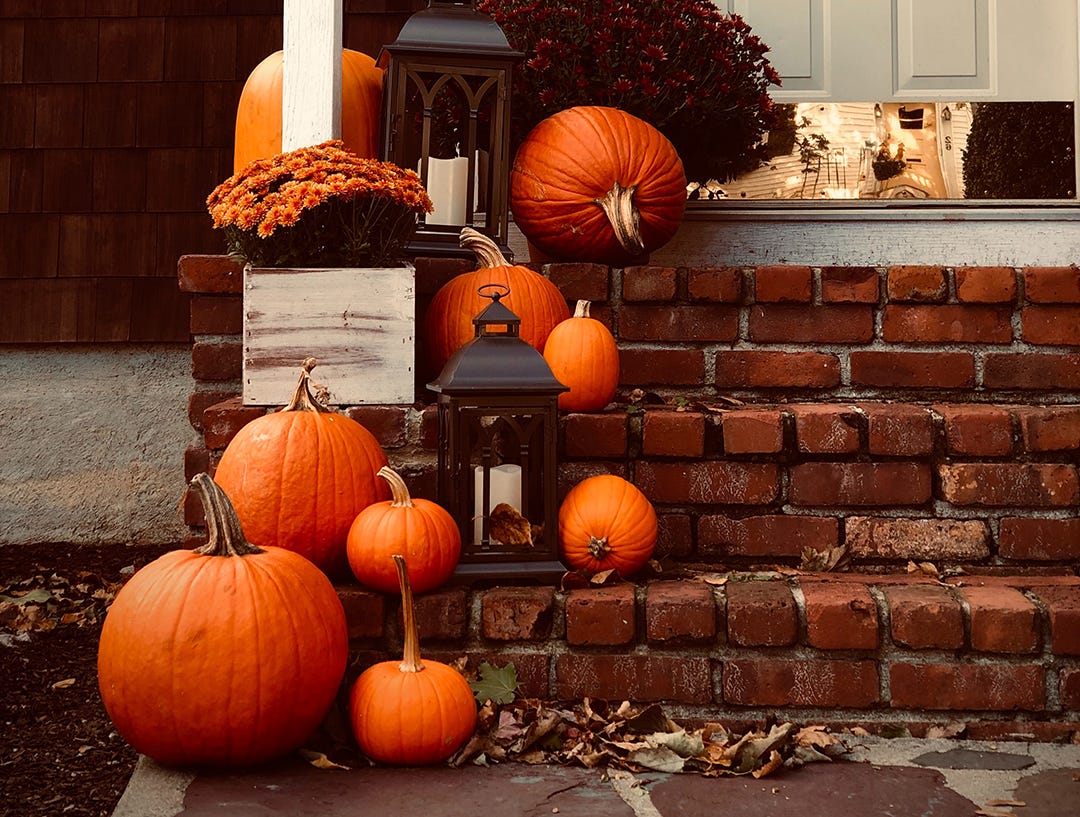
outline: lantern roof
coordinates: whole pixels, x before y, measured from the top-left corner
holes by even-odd
[[[520,58],[525,54],[512,48],[502,30],[491,17],[476,10],[468,3],[442,2],[431,0],[427,8],[416,12],[406,21],[394,43],[385,48],[395,51],[440,52]]]

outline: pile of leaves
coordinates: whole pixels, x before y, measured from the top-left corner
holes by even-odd
[[[80,627],[95,626],[103,620],[105,613],[126,577],[118,579],[105,577],[98,573],[85,570],[62,573],[42,567],[0,586],[0,641],[4,647],[19,641],[28,641],[30,632],[42,632],[69,625]],[[126,569],[129,576],[134,571],[133,567]]]

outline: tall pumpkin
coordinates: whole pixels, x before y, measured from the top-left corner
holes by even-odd
[[[389,498],[389,487],[374,475],[389,462],[377,440],[363,425],[342,414],[331,411],[317,401],[310,390],[311,372],[317,361],[305,359],[292,400],[283,410],[257,418],[243,427],[227,445],[214,476],[233,503],[251,541],[260,546],[277,546],[298,552],[329,573],[346,568],[346,542],[349,528],[358,513],[370,504]]]
[[[406,765],[419,765],[435,763],[448,759],[472,734],[476,723],[476,703],[469,684],[459,672],[447,664],[421,658],[408,572],[404,556],[396,554],[392,557],[396,568],[402,600],[405,642],[402,662],[386,661],[371,666],[360,675],[350,693],[349,715],[354,735],[362,751],[376,761]]]
[[[621,576],[630,576],[646,564],[654,551],[658,530],[657,516],[651,502],[635,485],[616,475],[605,474],[590,477],[580,482],[570,490],[561,504],[558,515],[559,541],[564,562],[572,569],[584,571],[591,574],[613,569]]]
[[[267,158],[282,152],[282,107],[283,51],[276,51],[268,56],[253,69],[242,90],[237,109],[234,151],[234,174],[254,159]],[[348,150],[364,158],[378,158],[383,81],[383,71],[370,56],[351,49],[343,49],[341,95],[342,140]]]
[[[226,496],[207,474],[196,475],[191,484],[205,506],[210,540],[201,549],[171,551],[138,571],[116,596],[103,624],[98,651],[98,680],[103,703],[119,734],[138,751],[165,765],[249,766],[278,757],[300,746],[320,724],[335,697],[344,674],[348,652],[347,624],[342,605],[330,581],[309,561],[283,548],[258,548],[249,543]]]
[[[509,293],[500,301],[521,319],[520,337],[541,352],[550,331],[570,314],[566,299],[550,280],[525,266],[512,265],[489,237],[467,226],[461,233],[460,244],[473,252],[478,258],[479,268],[474,271],[460,274],[442,286],[433,298],[425,317],[425,339],[429,361],[434,371],[439,372],[456,349],[476,336],[473,320],[490,302],[477,292],[485,284],[500,284],[509,288]]]
[[[566,109],[540,122],[524,139],[514,158],[511,176],[510,202],[516,223],[530,243],[553,259],[618,265],[637,261],[665,244],[677,232],[686,204],[686,180],[682,163],[672,143],[649,123],[623,111],[601,106],[580,106]]]
[[[558,404],[560,409],[572,411],[592,411],[604,408],[614,397],[618,383],[620,370],[617,345],[611,332],[604,324],[589,315],[590,303],[579,299],[573,316],[557,325],[549,335],[544,347],[543,355],[557,380],[568,386],[569,390],[559,395]]]

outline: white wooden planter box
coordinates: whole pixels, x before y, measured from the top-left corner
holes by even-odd
[[[243,404],[283,406],[291,396],[304,358],[313,357],[319,361],[312,380],[327,387],[330,403],[336,405],[413,403],[415,396],[415,269],[411,266],[385,268],[305,269],[249,268],[244,270],[243,381]]]

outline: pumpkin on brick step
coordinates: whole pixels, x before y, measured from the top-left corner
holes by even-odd
[[[350,691],[349,714],[354,735],[361,750],[371,758],[380,762],[404,765],[421,765],[446,761],[474,732],[476,721],[476,704],[471,688],[462,674],[447,664],[421,658],[408,571],[405,558],[399,554],[393,554],[401,594],[405,642],[402,662],[386,661],[371,666],[360,675]]]
[[[557,325],[549,335],[544,347],[543,355],[556,379],[569,387],[569,391],[561,393],[558,398],[559,409],[571,411],[592,411],[604,408],[613,399],[618,384],[620,371],[617,345],[610,331],[604,324],[589,315],[590,303],[579,299],[573,316]]]
[[[524,139],[514,158],[511,176],[510,203],[515,222],[529,242],[552,259],[619,265],[636,262],[667,243],[677,231],[686,207],[686,178],[680,158],[671,142],[647,122],[618,109],[599,106],[582,106],[565,109],[540,122]]]
[[[458,275],[442,286],[433,298],[425,317],[425,338],[429,360],[434,371],[439,372],[453,353],[462,345],[475,337],[474,318],[491,302],[479,294],[479,289],[486,284],[499,284],[510,290],[501,302],[521,319],[520,337],[541,352],[551,330],[570,315],[566,300],[558,289],[550,280],[525,266],[511,264],[489,237],[472,228],[464,227],[458,242],[477,256],[480,265],[477,270]]]
[[[346,618],[337,593],[326,576],[302,556],[280,548],[258,548],[248,542],[228,498],[207,474],[198,474],[190,484],[203,500],[210,540],[200,549],[171,551],[138,571],[119,591],[108,612],[101,631],[98,656],[98,680],[103,703],[119,734],[138,751],[165,765],[249,766],[279,757],[299,747],[320,724],[337,695],[349,654]]]
[[[612,569],[624,577],[635,573],[647,563],[654,551],[658,530],[657,517],[651,502],[637,487],[619,476],[605,474],[587,478],[573,487],[560,505],[558,520],[560,549],[565,563],[571,569],[593,574]]]
[[[244,85],[237,107],[234,150],[234,174],[255,159],[272,157],[282,152],[282,113],[283,51],[276,51],[268,56],[254,68]],[[383,71],[370,56],[351,49],[342,49],[341,111],[341,138],[348,150],[363,158],[378,158],[383,85]]]
[[[390,498],[389,487],[375,475],[389,461],[375,437],[361,424],[322,405],[311,392],[311,372],[317,362],[309,357],[304,364],[291,402],[280,411],[256,418],[239,430],[222,455],[215,477],[234,505],[251,541],[260,546],[276,546],[296,551],[329,573],[346,570],[346,542],[349,528],[359,512],[372,503]]]
[[[434,502],[421,498],[412,498],[402,477],[389,467],[382,467],[377,474],[390,485],[392,500],[371,504],[358,514],[349,531],[347,541],[348,560],[354,575],[363,585],[384,593],[397,593],[399,586],[393,554],[403,554],[407,560],[411,587],[419,594],[433,589],[447,582],[457,565],[461,549],[461,538],[457,524],[449,512]]]

